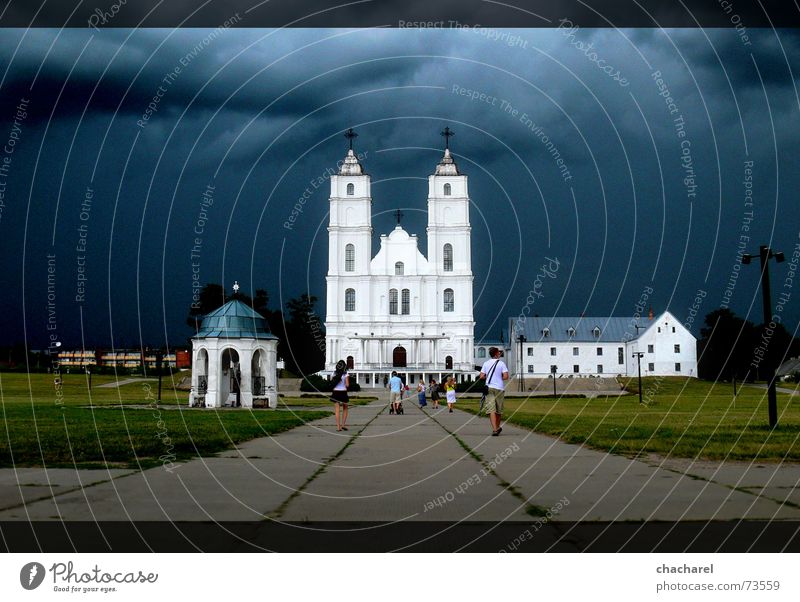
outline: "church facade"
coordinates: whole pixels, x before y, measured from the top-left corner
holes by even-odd
[[[420,252],[418,235],[407,232],[400,224],[401,214],[398,210],[398,224],[390,233],[380,235],[380,247],[376,255],[372,255],[373,238],[371,180],[353,151],[351,131],[351,147],[337,174],[331,176],[326,321],[326,362],[324,374],[331,374],[340,358],[348,363],[350,375],[363,387],[384,386],[385,380],[394,369],[410,384],[453,373],[460,382],[474,378],[474,334],[468,179],[459,171],[447,145],[442,158],[428,179],[427,257]]]

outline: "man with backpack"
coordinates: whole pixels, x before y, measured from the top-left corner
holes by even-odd
[[[502,430],[501,421],[503,406],[505,381],[509,379],[508,368],[501,358],[503,354],[501,350],[496,347],[490,347],[489,352],[490,358],[482,366],[479,379],[485,379],[484,395],[486,412],[489,416],[492,429],[492,436],[498,436]]]

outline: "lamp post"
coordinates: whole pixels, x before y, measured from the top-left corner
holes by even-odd
[[[161,350],[156,350],[155,355],[156,368],[158,375],[158,401],[161,401],[162,385],[162,366],[163,354]]]
[[[761,245],[759,249],[759,256],[761,268],[761,281],[763,308],[763,322],[765,327],[772,323],[772,307],[769,274],[769,259],[773,258],[779,263],[784,262],[784,254],[780,252],[774,252],[769,246]],[[775,381],[775,369],[766,352],[764,358],[766,362],[766,374],[768,381],[768,411],[770,428],[777,426],[777,403]],[[753,258],[752,254],[743,254],[741,262],[746,265],[750,264]]]
[[[552,365],[551,367],[551,371],[553,382],[553,398],[557,397],[556,382],[557,365]]]
[[[638,379],[639,399],[639,403],[643,405],[642,388],[641,365],[641,358],[645,355],[644,352],[637,351],[633,353],[633,357],[637,358]]]
[[[527,340],[524,335],[520,334],[517,338],[519,345],[519,391],[524,391],[524,387],[523,354],[523,345]]]

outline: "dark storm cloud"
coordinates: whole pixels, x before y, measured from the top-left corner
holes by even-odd
[[[51,248],[60,256],[64,330],[74,340],[74,243],[86,187],[95,189],[89,262],[92,285],[84,313],[93,337],[106,344],[113,331],[133,339],[182,341],[192,275],[190,259],[200,195],[211,180],[216,182],[215,205],[203,237],[202,280],[268,288],[274,304],[307,290],[325,300],[327,189],[310,185],[344,154],[343,129],[359,125],[356,145],[373,180],[375,239],[394,226],[390,212],[403,207],[405,225],[424,245],[426,181],[441,153],[440,128],[449,123],[457,132],[453,147],[463,171],[471,177],[477,336],[496,335],[501,319],[519,312],[542,257],[557,255],[566,267],[533,313],[629,315],[644,286],[654,286],[656,310],[670,307],[680,318],[688,299],[701,287],[717,304],[734,262],[742,217],[742,161],[754,160],[759,203],[751,243],[773,240],[791,250],[800,223],[783,199],[799,185],[794,148],[799,125],[795,83],[800,49],[796,33],[747,30],[753,45],[745,46],[735,30],[580,30],[570,38],[564,30],[225,30],[202,46],[212,30],[18,30],[0,38],[0,65],[7,66],[1,110],[7,132],[19,97],[33,99],[14,164],[14,179],[2,222],[4,255],[16,258],[2,278],[4,288],[19,288],[23,268],[18,250],[26,243],[26,299],[42,298],[41,258]],[[674,120],[654,82],[653,72],[660,70],[687,124],[698,193],[689,203]],[[5,298],[1,307],[4,333],[13,340],[21,337],[20,300]],[[308,187],[313,189],[300,221],[290,232],[282,227],[289,211]],[[593,51],[627,79],[623,87],[605,73],[577,44],[592,44]],[[735,297],[739,313],[748,312],[755,279],[742,277]],[[182,71],[165,88],[145,124],[138,126],[165,77],[178,66]],[[29,307],[29,333],[42,333],[41,303]],[[555,148],[572,176],[564,181],[551,150]],[[140,306],[157,313],[140,319]],[[765,82],[762,90],[751,51]],[[501,33],[519,37],[513,45]]]

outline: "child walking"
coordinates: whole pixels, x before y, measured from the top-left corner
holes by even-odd
[[[453,406],[456,402],[456,385],[454,377],[451,374],[447,379],[445,387],[446,393],[446,400],[448,407],[449,413],[453,413]]]
[[[424,385],[421,381],[418,385],[417,389],[418,401],[420,409],[421,409],[427,405],[425,389]]]

